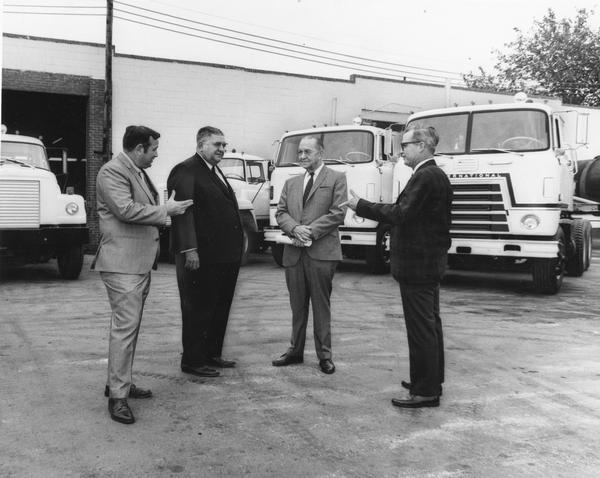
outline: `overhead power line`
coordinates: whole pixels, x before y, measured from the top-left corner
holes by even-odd
[[[412,69],[440,73],[444,73],[457,76],[461,73],[422,67],[418,67],[376,59],[346,54],[330,50],[313,47],[270,37],[244,32],[238,30],[232,29],[173,15],[162,12],[115,0],[115,3],[133,8],[187,22],[205,26],[224,31],[278,43],[300,48],[332,54],[339,56],[366,61]]]
[[[359,68],[342,65],[288,54],[245,45],[242,45],[226,41],[212,38],[192,33],[179,31],[131,19],[118,16],[115,15],[115,19],[121,20],[146,26],[153,28],[176,33],[183,35],[202,39],[214,42],[262,52],[280,56],[312,62],[338,68],[375,74],[390,78],[390,77],[400,79],[404,81],[409,79],[425,81],[423,78],[417,78],[415,74],[412,77],[408,74],[402,76],[393,74],[384,73],[363,68]],[[430,81],[434,80],[426,80]]]
[[[389,72],[398,73],[402,76],[418,75],[419,77],[432,78],[441,81],[445,81],[446,77],[429,73],[409,72],[392,68],[366,64],[307,52],[300,51],[293,49],[242,38],[234,36],[217,33],[164,20],[116,8],[115,11],[123,13],[148,20],[155,21],[169,25],[215,36],[230,40],[239,41],[258,46],[271,48],[291,53],[298,54],[325,60],[340,62],[344,64],[380,70],[384,70],[381,72],[376,72],[372,70],[368,70],[369,72],[389,75]],[[244,45],[234,44],[238,46],[242,47]],[[122,19],[122,17],[114,17]]]
[[[210,35],[227,39],[222,40],[144,22],[115,15],[116,19],[182,35],[189,36],[218,43],[280,56],[326,65],[332,67],[361,72],[399,79],[405,81],[409,79],[442,83],[450,82],[455,85],[465,85],[462,76],[456,73],[447,72],[460,77],[460,79],[446,76],[422,72],[441,72],[445,71],[417,67],[382,61],[302,45],[259,35],[251,34],[188,19],[137,6],[124,2],[116,1],[115,3],[159,15],[183,21],[254,38],[263,39],[270,42],[293,46],[309,51],[303,51],[239,37],[197,28],[126,10],[118,9],[114,10],[127,15]],[[64,12],[45,12],[4,11],[7,13],[86,16],[104,16],[101,14],[95,14]],[[57,8],[105,8],[101,7],[85,6],[77,7],[61,5],[24,5],[12,4],[7,6]],[[347,58],[359,59],[373,63],[378,63],[405,67],[416,71],[408,71],[387,67],[346,60],[342,59]],[[311,51],[325,52],[337,56],[344,57],[339,58],[311,53]],[[246,45],[229,41],[248,43]]]

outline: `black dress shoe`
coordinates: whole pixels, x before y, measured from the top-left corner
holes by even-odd
[[[208,365],[217,367],[222,368],[231,368],[235,367],[236,363],[235,361],[227,360],[224,359],[220,357],[212,357],[207,359],[207,363]]]
[[[400,399],[392,398],[392,405],[403,408],[411,408],[434,407],[439,407],[439,396],[430,396],[408,395],[407,399]]]
[[[402,380],[401,382],[401,386],[406,389],[410,391],[412,386],[411,382],[409,382]],[[439,396],[442,396],[443,394],[442,387],[440,386],[439,392]]]
[[[303,363],[303,356],[292,356],[287,353],[286,353],[281,356],[281,357],[277,359],[272,361],[272,365],[275,366],[285,366],[293,364]]]
[[[185,365],[186,364],[181,364],[181,370],[186,373],[187,373],[201,377],[218,377],[221,373],[213,369],[206,366],[197,366],[197,367]]]
[[[153,395],[151,390],[138,387],[133,384],[131,384],[128,398],[138,399],[142,399],[151,398]],[[106,384],[104,393],[105,397],[109,397],[110,392],[108,384],[107,386]]]
[[[125,424],[131,424],[135,422],[135,419],[126,399],[109,398],[108,403],[108,407],[111,418],[115,421]]]
[[[319,365],[322,372],[326,374],[333,374],[335,371],[335,366],[331,360],[329,359],[322,359],[324,360],[320,360]]]

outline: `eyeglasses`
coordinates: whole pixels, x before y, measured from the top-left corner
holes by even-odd
[[[400,145],[402,150],[404,150],[405,149],[407,145],[412,144],[421,143],[424,141],[411,141],[407,142],[402,142]]]
[[[226,149],[228,144],[224,142],[216,142],[211,144],[217,148],[219,148]]]

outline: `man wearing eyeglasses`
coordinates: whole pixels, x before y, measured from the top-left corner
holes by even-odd
[[[196,154],[174,167],[169,176],[167,184],[168,194],[175,190],[176,198],[194,199],[195,205],[184,214],[172,220],[170,242],[170,247],[175,259],[182,314],[182,332],[183,354],[180,367],[183,372],[202,377],[215,377],[221,374],[216,368],[232,368],[236,362],[222,358],[222,349],[232,301],[237,281],[242,253],[243,234],[237,201],[234,192],[218,165],[222,158],[227,146],[223,132],[217,128],[207,126],[200,129],[196,136]]]
[[[405,164],[413,169],[412,176],[393,205],[375,204],[360,198],[352,191],[347,205],[360,216],[393,225],[391,236],[391,265],[393,277],[399,282],[408,339],[410,367],[410,382],[402,381],[401,385],[409,390],[408,396],[402,399],[392,398],[393,405],[404,408],[438,407],[444,379],[444,359],[443,336],[439,305],[439,285],[446,266],[447,251],[451,244],[450,233],[452,193],[450,181],[434,160],[434,152],[439,140],[438,134],[433,127],[418,127],[405,131],[401,146]]]

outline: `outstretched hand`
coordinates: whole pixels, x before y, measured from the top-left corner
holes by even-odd
[[[340,206],[347,206],[354,211],[356,211],[357,205],[360,198],[352,189],[350,191],[351,197],[346,201],[340,204]]]
[[[186,209],[193,204],[193,200],[191,199],[181,201],[177,201],[174,199],[175,195],[175,190],[173,190],[166,204],[167,208],[167,214],[170,216],[182,215],[181,214],[185,213]]]

